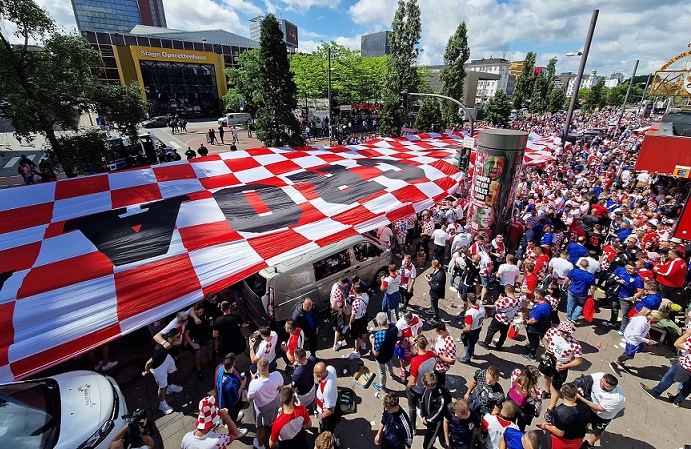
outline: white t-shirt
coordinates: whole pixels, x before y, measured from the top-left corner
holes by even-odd
[[[550,259],[549,266],[552,271],[552,277],[557,281],[559,285],[563,284],[568,274],[573,268],[573,264],[566,259],[564,259],[561,257]]]
[[[483,303],[477,303],[478,308],[470,307],[465,311],[466,325],[469,324],[468,321],[471,321],[470,325],[472,330],[478,329],[482,327],[485,314],[485,309]]]
[[[389,275],[382,280],[382,285],[385,289],[386,295],[390,295],[398,291],[401,281],[400,275],[396,275],[395,278]]]
[[[211,431],[201,438],[194,435],[194,431],[190,432],[186,433],[181,442],[181,449],[224,449],[229,448],[233,440],[233,436],[229,434],[221,434]]]
[[[472,241],[472,234],[464,231],[457,234],[454,238],[452,245],[452,252],[454,252],[458,249],[464,247],[470,248]]]
[[[445,246],[446,242],[447,241],[449,237],[447,233],[443,230],[441,229],[437,229],[432,233],[432,237],[434,241],[434,245],[443,246]]]
[[[253,399],[256,407],[260,408],[269,404],[277,398],[279,394],[279,389],[283,388],[283,376],[277,371],[270,373],[268,378],[260,377],[251,381],[249,385],[247,395],[249,399]]]
[[[618,385],[611,391],[603,390],[600,385],[600,381],[605,373],[600,372],[592,374],[593,384],[591,395],[593,402],[599,405],[605,409],[605,411],[597,411],[596,414],[601,418],[607,420],[613,419],[625,406],[626,399],[620,385]]]
[[[499,266],[497,274],[500,281],[500,285],[513,285],[516,281],[516,280],[520,275],[520,269],[516,265],[504,263]]]
[[[390,246],[393,236],[393,232],[389,226],[383,226],[377,229],[376,234],[380,242],[384,246]]]
[[[267,342],[263,337],[259,344],[255,353],[259,358],[263,357],[267,359],[271,363],[276,357],[276,348],[278,337],[277,333],[275,331],[271,331],[271,340]]]
[[[585,270],[594,275],[598,272],[600,271],[600,263],[596,260],[590,257],[582,257],[580,258],[579,258],[576,265],[580,267],[581,260],[587,260],[589,264],[587,270]]]
[[[499,449],[501,440],[505,432],[506,428],[518,429],[518,426],[512,422],[507,425],[499,421],[498,416],[487,413],[483,418],[483,430],[486,426],[488,434],[486,441],[486,445],[487,449]]]
[[[317,386],[316,397],[315,399],[317,411],[321,413],[323,410],[333,408],[337,405],[338,398],[337,385],[337,374],[335,368],[332,366],[327,366],[327,377],[319,382]]]

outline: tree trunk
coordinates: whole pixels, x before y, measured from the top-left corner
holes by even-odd
[[[56,136],[53,124],[43,123],[44,133],[51,146],[52,150],[55,154],[56,158],[61,165],[65,173],[68,178],[73,178],[77,176],[73,166],[67,159],[67,157]]]

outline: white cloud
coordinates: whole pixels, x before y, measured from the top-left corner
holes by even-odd
[[[166,18],[168,27],[183,30],[223,29],[235,33],[244,35],[248,35],[249,25],[247,21],[242,21],[236,11],[223,6],[211,0],[199,0],[192,2],[188,0],[166,0],[165,4]]]
[[[298,52],[303,53],[310,53],[314,52],[317,48],[322,42],[323,41],[307,40],[300,39],[299,41]]]
[[[348,11],[354,23],[361,25],[368,25],[376,27],[382,27],[386,29],[391,29],[391,25],[397,6],[397,0],[358,0],[355,4],[350,7]]]
[[[356,50],[360,50],[361,41],[361,37],[362,36],[358,35],[354,37],[346,37],[340,36],[333,39],[336,43],[350,49]]]
[[[339,6],[339,0],[281,0],[281,2],[287,5],[286,10],[298,12],[303,14],[307,12],[310,8],[315,7],[325,7],[335,9]]]
[[[265,8],[267,13],[273,14],[275,15],[277,11],[277,8],[275,4],[269,0],[264,0],[264,2]]]
[[[241,0],[223,0],[223,4],[233,10],[236,10],[240,12],[253,15],[257,15],[262,14],[263,11],[258,7],[252,3],[247,1]],[[170,0],[166,1],[166,9],[168,4]]]

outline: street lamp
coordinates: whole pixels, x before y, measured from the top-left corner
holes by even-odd
[[[578,51],[567,53],[566,56],[575,56],[580,55],[581,59],[579,69],[576,77],[569,108],[564,126],[564,130],[562,138],[562,150],[565,146],[574,110],[577,99],[578,93],[583,75],[596,23],[599,12],[599,10],[593,10],[589,29],[584,46],[583,52]]]
[[[331,102],[332,98],[331,87],[331,47],[327,48],[328,64],[328,83],[327,87],[328,105],[328,117],[329,125],[328,123],[329,139],[330,146],[332,142],[332,129],[333,125],[332,120],[332,107]]]

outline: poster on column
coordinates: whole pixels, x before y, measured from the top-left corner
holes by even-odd
[[[512,198],[511,193],[515,195],[514,180],[522,164],[522,152],[501,150],[495,150],[479,147],[476,156],[474,169],[475,173],[471,191],[470,220],[472,228],[476,231],[485,231],[490,237],[505,228],[510,217]]]

